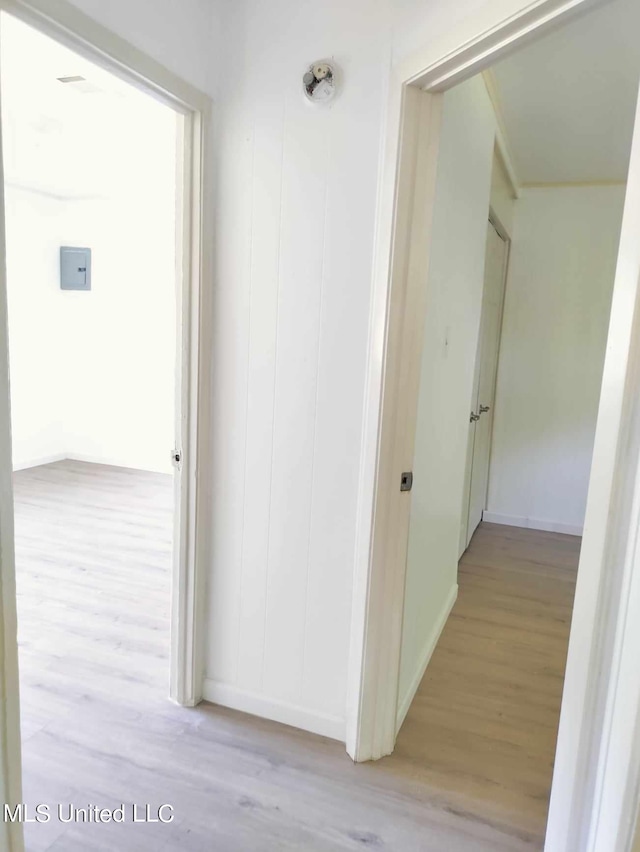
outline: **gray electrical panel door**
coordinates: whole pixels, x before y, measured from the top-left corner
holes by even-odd
[[[61,246],[60,251],[60,289],[65,290],[77,290],[86,291],[91,290],[91,248]]]

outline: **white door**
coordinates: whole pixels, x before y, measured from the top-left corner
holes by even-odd
[[[495,389],[505,284],[508,245],[489,220],[488,226],[485,261],[485,273],[481,322],[476,361],[469,430],[467,477],[465,492],[468,502],[468,512],[466,520],[466,531],[461,550],[466,549],[482,517],[486,502],[489,468]]]

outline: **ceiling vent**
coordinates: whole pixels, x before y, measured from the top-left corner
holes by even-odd
[[[101,89],[82,75],[71,75],[55,78],[60,82],[64,84],[71,84],[73,90],[85,94],[93,94],[100,93],[104,90]]]

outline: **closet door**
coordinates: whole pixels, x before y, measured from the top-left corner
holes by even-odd
[[[475,376],[472,418],[470,422],[470,439],[472,443],[469,490],[469,506],[466,539],[467,546],[481,519],[486,503],[493,418],[494,401],[505,283],[508,245],[490,221],[488,227],[485,263],[485,275],[481,321]]]

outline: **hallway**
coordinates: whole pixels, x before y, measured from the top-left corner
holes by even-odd
[[[459,564],[459,596],[398,738],[393,760],[409,761],[422,783],[439,790],[453,809],[479,821],[502,825],[517,836],[537,838],[541,850],[544,836],[581,538],[487,523],[481,524]]]
[[[167,698],[171,479],[167,476],[75,462],[62,462],[15,473],[16,528],[25,802],[107,807],[131,803],[174,806],[175,820],[170,824],[26,824],[27,852],[283,852],[337,852],[367,848],[392,852],[521,852],[541,849],[579,539],[482,524],[461,564],[459,599],[400,735],[395,755],[375,763],[353,765],[341,743],[204,703],[192,710],[174,706]]]

